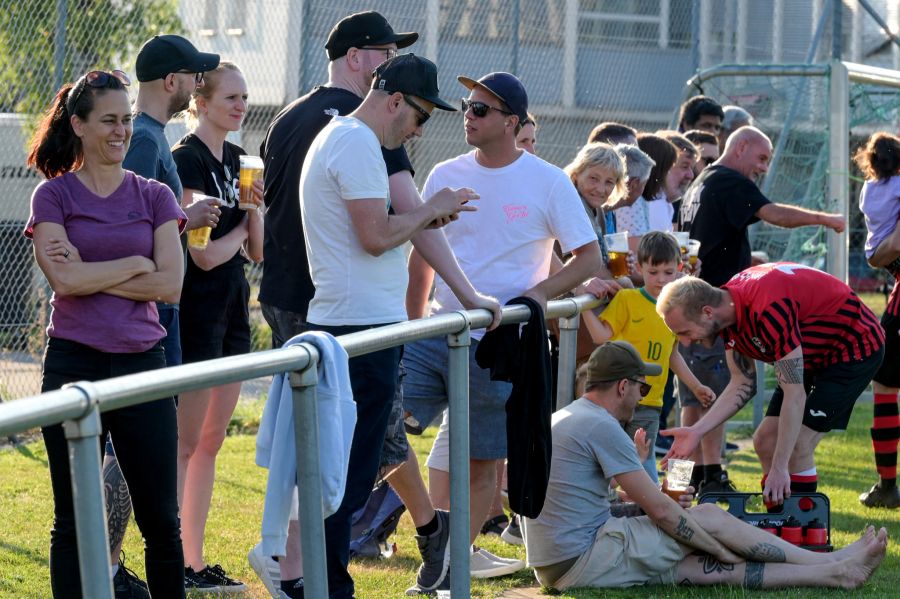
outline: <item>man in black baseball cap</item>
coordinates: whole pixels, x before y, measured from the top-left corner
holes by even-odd
[[[410,53],[393,58],[383,63],[375,70],[372,89],[390,93],[398,92],[414,96],[431,103],[437,108],[447,111],[457,110],[438,96],[437,71],[435,64],[428,60]]]
[[[415,32],[396,33],[387,21],[380,13],[373,11],[367,11],[349,15],[337,23],[330,32],[325,46],[329,60],[334,60],[345,55],[350,48],[368,49],[368,47],[395,44],[398,50],[413,45],[420,35]]]
[[[201,73],[215,69],[219,63],[221,57],[217,54],[200,52],[189,40],[177,35],[159,35],[153,37],[144,44],[139,52],[136,62],[136,73],[139,82],[147,82],[166,77],[170,73]]]

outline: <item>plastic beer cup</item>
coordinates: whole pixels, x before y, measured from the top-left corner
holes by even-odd
[[[205,250],[208,245],[210,239],[212,227],[206,226],[188,230],[187,241],[189,247],[198,250]],[[221,204],[220,198],[196,193],[193,196],[193,203],[210,200],[214,200],[216,203]]]
[[[608,267],[613,277],[620,277],[628,274],[628,270],[627,257],[629,253],[628,240],[628,231],[604,235],[605,242],[607,246],[609,258]]]
[[[261,158],[257,156],[245,155],[240,155],[240,163],[239,186],[240,191],[238,207],[243,210],[249,210],[256,209],[257,205],[251,200],[251,189],[254,182],[262,179],[263,169],[263,162]]]
[[[684,495],[689,485],[694,465],[694,462],[690,460],[670,459],[669,458],[666,477],[666,493],[675,500],[678,501],[679,496]]]

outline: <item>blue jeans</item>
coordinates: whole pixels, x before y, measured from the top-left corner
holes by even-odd
[[[325,520],[326,558],[330,599],[352,599],[354,595],[354,584],[348,570],[352,515],[366,503],[377,478],[382,450],[397,385],[402,347],[395,347],[355,357],[348,360],[351,386],[357,409],[357,423],[352,442],[344,497],[337,511]],[[336,336],[373,328],[380,325],[352,326],[326,326],[310,324],[310,330],[321,330]]]

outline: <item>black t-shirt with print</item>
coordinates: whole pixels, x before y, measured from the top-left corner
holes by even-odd
[[[247,212],[238,208],[240,156],[246,153],[241,147],[226,141],[223,149],[222,162],[213,156],[206,144],[193,134],[188,134],[173,147],[172,152],[181,182],[185,189],[192,189],[220,199],[221,214],[217,226],[212,229],[211,240],[219,239],[241,224]],[[204,271],[195,264],[188,253],[187,265],[185,275],[186,282],[198,276],[208,278],[229,268],[243,265],[247,260],[239,250],[225,263],[209,271]]]
[[[751,250],[747,228],[760,219],[755,215],[760,208],[770,203],[753,181],[733,169],[720,165],[714,165],[705,169],[685,193],[680,212],[680,230],[690,232],[690,237],[702,242],[698,255],[702,263],[700,278],[717,287],[727,282],[731,277],[751,265]]]
[[[265,202],[267,209],[264,232],[264,251],[263,274],[259,296],[261,302],[305,316],[315,290],[310,276],[299,206],[299,183],[302,165],[311,143],[333,116],[350,114],[363,100],[350,91],[338,88],[320,86],[285,107],[271,122],[259,151],[264,161]],[[382,149],[388,176],[404,170],[413,171],[406,150],[402,147],[395,150]]]

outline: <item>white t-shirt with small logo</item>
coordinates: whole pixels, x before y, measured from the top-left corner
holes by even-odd
[[[525,151],[512,164],[499,168],[487,168],[478,164],[473,151],[434,166],[425,184],[422,195],[425,200],[443,188],[471,187],[481,197],[473,202],[479,209],[474,212],[461,212],[459,219],[442,228],[461,267],[477,291],[496,297],[502,304],[528,290],[548,277],[554,240],[559,240],[563,252],[567,253],[597,239],[578,194],[567,175],[560,169]],[[435,298],[432,313],[442,313],[462,309],[461,305],[444,281],[436,276]],[[475,331],[472,336],[480,339],[484,331]]]
[[[353,227],[346,202],[362,199],[384,199],[386,212],[389,205],[389,183],[380,145],[375,133],[361,121],[352,117],[335,116],[315,138],[304,160],[300,182],[300,204],[305,242],[315,294],[309,306],[308,322],[322,325],[361,325],[406,321],[405,298],[408,278],[404,248],[400,245],[376,257],[364,251]]]

